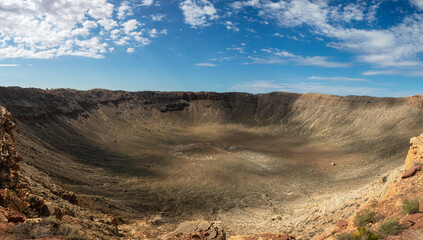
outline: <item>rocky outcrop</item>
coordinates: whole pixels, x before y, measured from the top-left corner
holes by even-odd
[[[12,120],[12,116],[5,108],[0,106],[0,205],[19,212],[24,212],[29,205],[25,200],[26,196],[26,192],[25,185],[20,181],[18,172],[20,168],[18,164],[22,159],[20,155],[15,151],[14,142],[13,131],[16,127]]]
[[[415,165],[419,164],[423,164],[423,134],[419,135],[421,136],[411,138],[410,143],[410,148],[406,158],[405,165],[405,169],[407,170],[414,166]]]
[[[12,121],[12,117],[10,113],[4,108],[0,106],[0,169],[0,189],[9,188],[13,189],[17,187],[19,180],[18,172],[19,168],[18,162],[22,160],[19,154],[15,150],[13,140],[13,131],[16,126]]]
[[[35,184],[32,178],[36,178],[40,176],[33,176],[27,173],[20,175],[21,170],[19,164],[22,158],[15,149],[14,134],[15,126],[12,116],[4,107],[0,106],[0,239],[66,239],[111,239],[119,239],[120,235],[113,223],[109,223],[105,224],[96,222],[92,213],[84,211],[74,205],[78,202],[76,196],[72,192],[66,191],[56,186],[52,183],[48,181],[42,181]],[[81,228],[90,238],[81,235]],[[55,186],[48,189],[41,185],[50,185]],[[50,201],[43,200],[48,198]],[[102,216],[100,219],[107,218]]]

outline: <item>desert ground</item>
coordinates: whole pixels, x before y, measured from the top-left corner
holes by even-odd
[[[22,166],[24,172],[38,171],[47,175],[63,187],[78,194],[81,206],[104,213],[114,214],[131,219],[147,219],[158,218],[167,223],[176,224],[189,220],[211,220],[224,222],[229,235],[287,231],[288,226],[280,222],[291,215],[286,206],[301,203],[305,206],[310,202],[357,189],[403,164],[409,138],[423,131],[420,123],[423,118],[422,97],[396,98],[344,97],[315,94],[274,93],[262,95],[235,93],[179,93],[147,92],[135,93],[100,90],[85,91],[2,88],[0,92],[0,104],[7,107],[15,117],[18,127],[16,135],[16,147],[24,159]]]

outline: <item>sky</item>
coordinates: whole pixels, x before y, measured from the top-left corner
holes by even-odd
[[[423,0],[364,0],[351,1],[329,0],[239,0],[235,1],[213,0],[0,0],[0,86],[14,86],[44,88],[71,88],[83,90],[98,88],[134,91],[154,90],[161,91],[202,91],[262,93],[279,91],[304,93],[311,92],[341,95],[361,95],[402,97],[423,93]]]

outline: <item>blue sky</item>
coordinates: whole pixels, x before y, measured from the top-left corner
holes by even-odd
[[[136,91],[149,90],[172,91],[215,91],[219,92],[236,91],[259,93],[278,91],[301,92],[315,92],[342,95],[405,96],[423,93],[423,0],[371,1],[293,0],[244,0],[234,1],[212,0],[34,0],[1,0],[0,8],[0,85],[45,88],[66,88],[85,89],[100,88]]]

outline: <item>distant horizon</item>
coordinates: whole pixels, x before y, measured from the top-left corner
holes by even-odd
[[[220,94],[231,93],[235,93],[255,95],[262,95],[275,93],[298,94],[311,94],[324,95],[333,96],[346,97],[350,96],[359,97],[385,98],[404,98],[418,96],[423,96],[423,94],[417,94],[406,96],[397,97],[391,96],[385,96],[379,97],[381,96],[363,95],[343,95],[331,94],[315,92],[297,92],[281,91],[263,92],[251,93],[253,92],[231,91],[209,91],[205,90],[195,91],[171,90],[167,91],[157,90],[129,90],[115,89],[95,88],[87,89],[65,88],[46,88],[32,87],[10,86],[1,86],[0,84],[0,88],[13,88],[30,89],[34,89],[47,91],[54,90],[70,90],[84,92],[99,90],[109,91],[114,92],[127,92],[131,93],[144,92],[152,92],[175,93],[179,92],[186,93],[215,93]]]
[[[130,91],[145,91],[150,88],[159,91],[193,91],[266,93],[273,92],[318,93],[344,96],[349,95],[387,97],[404,97],[423,93],[423,0],[409,0],[395,1],[373,0],[369,1],[357,0],[344,1],[334,0],[174,0],[105,0],[89,1],[81,0],[65,1],[8,0],[0,2],[0,18],[4,20],[0,26],[0,85],[41,88],[65,88],[86,90],[96,88]]]

